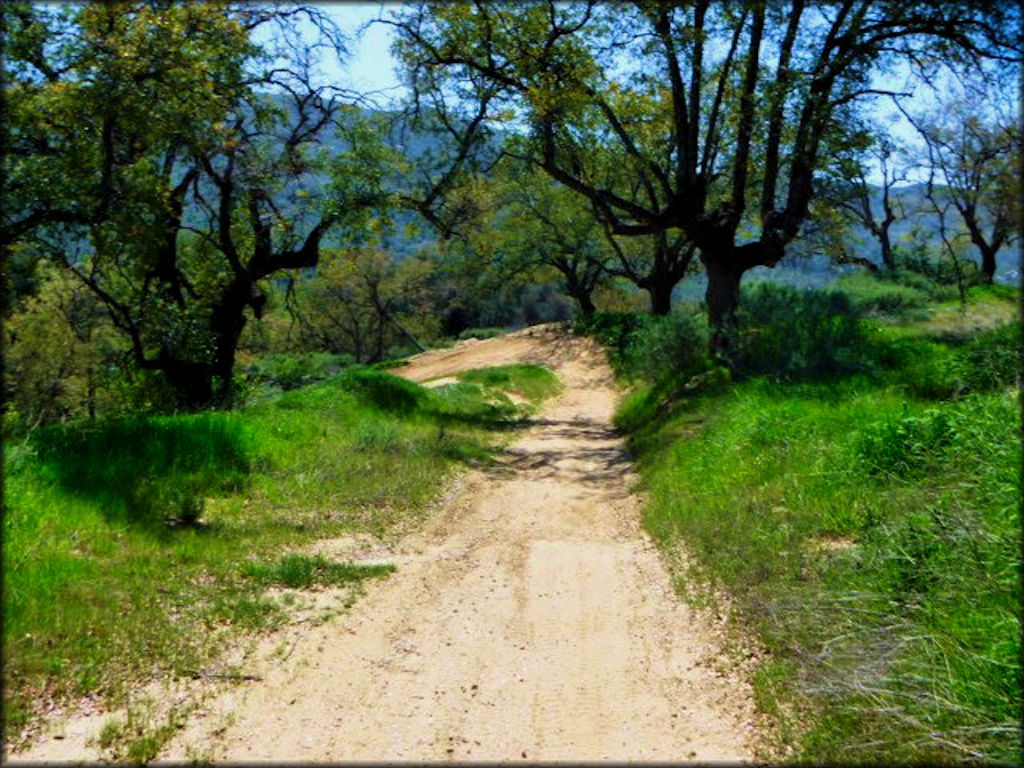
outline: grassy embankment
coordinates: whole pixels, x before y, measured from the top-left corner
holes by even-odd
[[[771,725],[766,758],[837,762],[953,762],[979,760],[1020,764],[1021,451],[1019,291],[997,287],[972,289],[966,314],[954,299],[936,303],[915,289],[857,276],[827,294],[753,288],[746,292],[742,336],[736,352],[738,377],[707,371],[700,349],[706,333],[701,317],[680,315],[662,321],[606,316],[589,326],[608,346],[620,377],[634,384],[616,419],[627,432],[647,492],[646,528],[667,553],[683,542],[693,557],[688,572],[677,573],[681,590],[694,595],[694,583],[726,590],[740,631],[752,634],[764,652],[753,680],[756,703]]]
[[[509,366],[461,374],[459,383],[431,390],[375,369],[350,369],[325,381],[283,393],[264,393],[260,400],[241,410],[51,426],[5,446],[4,575],[4,647],[5,736],[10,744],[44,707],[75,695],[94,694],[113,706],[124,703],[132,686],[145,679],[194,675],[214,663],[230,642],[277,625],[288,616],[289,599],[268,597],[267,587],[277,585],[297,589],[347,585],[339,610],[358,596],[362,580],[387,575],[391,566],[343,564],[300,552],[317,539],[361,531],[392,537],[414,523],[457,465],[487,461],[503,440],[498,430],[509,429],[559,386],[552,372],[535,366]],[[141,733],[120,757],[148,760],[159,746],[152,733]]]

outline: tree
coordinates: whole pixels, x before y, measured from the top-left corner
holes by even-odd
[[[357,363],[381,361],[396,344],[410,345],[420,351],[425,349],[409,327],[422,327],[430,313],[426,308],[431,298],[430,283],[433,265],[424,259],[413,258],[397,263],[387,252],[375,247],[365,247],[341,252],[328,251],[318,268],[315,277],[300,282],[291,309],[300,326],[300,333],[307,345],[333,352],[351,354]]]
[[[181,405],[195,408],[229,395],[238,339],[249,312],[258,317],[265,301],[259,282],[281,271],[315,266],[326,232],[363,211],[376,189],[365,177],[366,147],[349,145],[333,183],[311,190],[314,170],[328,171],[320,140],[327,130],[355,131],[354,121],[341,119],[345,92],[313,84],[308,46],[295,38],[293,25],[298,18],[313,20],[336,47],[342,42],[319,11],[296,5],[271,9],[232,4],[122,2],[54,8],[22,4],[3,12],[10,45],[3,232],[4,246],[26,241],[66,267],[100,300],[115,327],[126,337],[134,367],[160,372],[173,387]],[[255,29],[274,24],[279,32],[265,48],[251,42]]]
[[[956,210],[981,258],[980,275],[983,282],[992,283],[997,266],[996,256],[1001,249],[1010,245],[1020,235],[1020,179],[1022,139],[1018,115],[989,109],[993,100],[983,85],[966,89],[930,113],[915,115],[903,110],[923,141],[927,157],[923,164],[928,174],[928,196],[943,224],[944,242],[946,217],[949,207]],[[942,186],[935,184],[937,176]]]
[[[575,301],[580,312],[588,316],[596,311],[592,296],[599,283],[605,278],[614,255],[605,240],[601,226],[584,200],[553,180],[548,175],[516,162],[504,162],[499,167],[503,173],[491,181],[498,186],[495,204],[499,209],[495,228],[484,236],[497,239],[505,274],[519,274],[531,270],[548,270],[557,274],[563,292]]]
[[[850,252],[846,242],[851,232],[843,224],[847,222],[863,227],[878,243],[883,268],[892,273],[898,266],[891,227],[906,216],[904,203],[895,190],[898,184],[908,181],[909,166],[900,159],[905,152],[887,133],[872,137],[871,149],[867,152],[859,151],[841,159],[836,169],[839,173],[820,184],[818,199],[813,202],[810,228],[829,241],[834,259],[840,263],[861,265],[877,273],[879,266],[868,259]],[[876,161],[881,183],[878,187],[868,183],[864,160]],[[838,237],[834,236],[833,228],[839,228]]]
[[[4,354],[5,403],[9,417],[20,419],[22,426],[32,427],[66,418],[84,415],[93,418],[109,393],[104,392],[104,368],[113,363],[124,351],[100,303],[93,294],[65,270],[53,265],[45,265],[41,270],[39,290],[19,305],[5,323]]]
[[[697,248],[708,277],[707,299],[714,351],[727,357],[743,273],[755,266],[775,266],[807,220],[817,171],[858,135],[856,105],[879,92],[871,76],[894,61],[962,63],[972,57],[998,56],[1015,61],[1020,59],[1019,12],[1015,6],[956,2],[762,2],[639,2],[620,4],[534,2],[514,5],[482,1],[473,3],[423,4],[391,19],[400,35],[396,50],[413,76],[429,71],[435,89],[447,88],[480,108],[486,91],[491,117],[527,131],[530,141],[524,158],[591,202],[614,236],[653,236],[676,229]],[[607,153],[622,159],[621,172],[610,176],[600,168]]]

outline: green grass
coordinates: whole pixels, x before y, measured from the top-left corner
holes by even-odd
[[[5,737],[13,740],[46,702],[94,692],[110,703],[124,702],[133,683],[161,674],[179,675],[208,666],[239,635],[274,628],[285,616],[287,607],[265,593],[274,584],[301,588],[350,583],[387,574],[389,568],[338,563],[296,553],[317,539],[361,531],[391,537],[412,526],[458,466],[488,461],[504,440],[502,432],[519,424],[525,409],[508,401],[505,392],[529,390],[541,398],[539,382],[555,378],[533,366],[494,377],[473,373],[479,383],[432,391],[379,370],[353,366],[326,381],[261,398],[240,411],[127,419],[52,426],[5,446],[3,654]]]
[[[547,398],[557,394],[562,388],[556,376],[548,369],[540,366],[527,364],[510,364],[466,371],[458,375],[459,381],[491,388],[496,388],[506,393],[511,393],[519,396],[534,404],[538,404]]]
[[[365,564],[338,562],[332,561],[321,555],[303,555],[294,553],[285,555],[275,561],[268,563],[247,563],[242,569],[243,575],[260,583],[280,586],[296,589],[306,589],[316,586],[336,586],[359,582],[366,579],[380,577],[394,572],[395,568],[392,564]]]
[[[773,725],[765,759],[848,763],[1020,761],[1021,477],[1020,330],[1016,325],[1001,325],[979,334],[972,323],[937,333],[924,319],[910,324],[904,315],[896,326],[877,318],[863,323],[862,372],[826,377],[757,377],[731,383],[722,375],[711,386],[687,389],[683,382],[640,382],[621,404],[615,421],[626,431],[647,494],[644,526],[665,551],[684,546],[692,554],[686,571],[677,574],[684,593],[707,601],[713,587],[729,593],[738,631],[755,636],[765,653],[752,679],[756,704]],[[982,290],[979,303],[992,303]]]

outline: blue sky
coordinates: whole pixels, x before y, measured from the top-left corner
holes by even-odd
[[[325,75],[337,75],[342,86],[359,92],[382,91],[376,99],[385,103],[390,97],[399,98],[404,94],[394,73],[394,60],[390,53],[391,28],[382,24],[373,24],[361,34],[356,34],[359,27],[381,14],[382,10],[393,9],[399,4],[392,2],[329,2],[315,4],[333,18],[342,30],[349,35],[351,42],[350,58],[347,66],[340,70],[334,63],[324,62]]]

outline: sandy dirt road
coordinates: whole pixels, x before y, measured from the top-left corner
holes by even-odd
[[[502,339],[479,341],[421,355],[395,373],[424,382],[470,368],[519,361],[549,364],[563,382],[564,392],[546,405],[494,467],[464,474],[422,528],[383,551],[380,543],[336,542],[334,551],[392,560],[399,569],[387,579],[373,584],[351,610],[327,623],[292,631],[287,655],[269,653],[273,640],[247,662],[260,680],[226,686],[208,699],[161,754],[163,760],[270,761],[695,761],[752,759],[751,697],[738,672],[723,671],[714,623],[677,600],[662,560],[639,526],[639,499],[629,490],[634,479],[620,439],[609,426],[617,395],[602,353],[592,342],[543,325]]]

